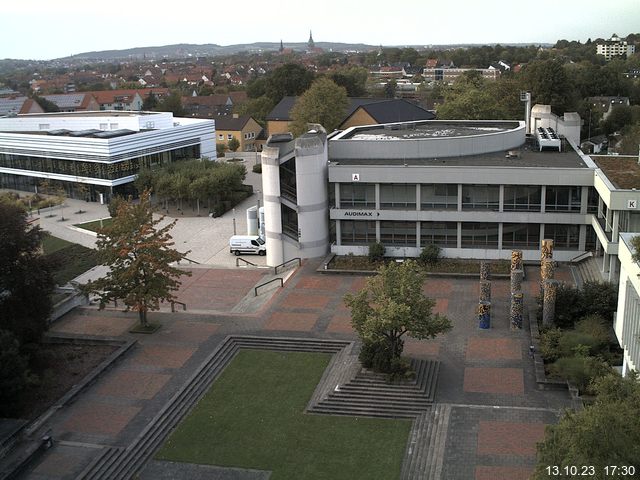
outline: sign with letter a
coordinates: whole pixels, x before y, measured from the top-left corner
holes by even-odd
[[[355,182],[359,182],[360,180],[359,173],[353,173],[352,176],[352,181]]]

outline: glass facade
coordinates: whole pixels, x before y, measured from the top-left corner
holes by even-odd
[[[97,162],[78,160],[70,160],[40,157],[5,154],[0,154],[0,167],[11,168],[21,170],[109,180],[113,180],[137,174],[141,167],[151,167],[187,159],[200,158],[200,146],[196,146],[185,147],[165,152],[156,153],[116,162]]]
[[[443,247],[457,247],[457,222],[421,222],[420,229],[420,245],[423,247],[430,244],[434,244]]]
[[[540,245],[540,224],[535,224],[503,223],[502,244],[502,248],[513,248],[534,249],[538,249]]]
[[[462,248],[485,248],[498,249],[498,223],[464,222],[462,224]]]
[[[541,186],[504,185],[504,200],[503,211],[541,211]]]
[[[457,210],[458,204],[458,184],[421,184],[421,210]]]
[[[380,209],[389,209],[416,210],[416,184],[380,184]]]
[[[579,246],[579,225],[555,224],[545,224],[544,237],[554,240],[554,248],[560,250],[577,250]]]
[[[297,200],[296,171],[295,157],[294,157],[280,165],[279,171],[280,187],[282,196],[290,200],[295,203]]]
[[[281,212],[282,230],[283,234],[298,241],[299,236],[298,219],[298,215],[296,211],[285,205],[281,205]]]
[[[546,189],[545,212],[570,212],[579,213],[581,208],[581,191],[582,187],[576,186],[547,186]]]
[[[368,245],[376,242],[376,221],[364,221],[342,220],[341,223],[341,243],[349,245]]]
[[[374,209],[376,205],[375,196],[375,184],[357,183],[353,183],[351,184],[340,184],[340,208],[351,208]]]
[[[380,221],[380,242],[387,246],[399,246],[416,247],[416,222],[394,221]]]
[[[500,187],[497,185],[462,185],[462,210],[483,210],[498,211],[499,207]]]

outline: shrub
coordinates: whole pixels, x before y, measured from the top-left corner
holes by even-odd
[[[558,328],[551,328],[541,333],[540,338],[540,352],[544,360],[549,362],[553,362],[558,359],[560,355],[559,350],[559,342],[563,332]]]
[[[369,253],[368,251],[369,260],[373,262],[378,262],[384,260],[385,249],[384,245],[380,242],[376,242],[369,245]]]
[[[431,244],[425,246],[422,250],[419,256],[419,261],[424,265],[435,265],[439,261],[441,253],[441,248],[435,244]]]
[[[581,393],[592,393],[590,389],[592,382],[612,372],[611,368],[600,358],[580,356],[573,356],[571,357],[564,357],[557,360],[550,368],[553,375],[567,379],[578,388]]]
[[[383,373],[389,374],[395,379],[410,377],[412,373],[409,361],[398,356],[393,357],[389,343],[385,341],[376,341],[364,340],[359,356],[360,361],[364,367]],[[401,353],[404,343],[401,339],[399,347]]]
[[[260,163],[253,165],[252,170],[255,173],[261,174],[262,172],[262,164]]]

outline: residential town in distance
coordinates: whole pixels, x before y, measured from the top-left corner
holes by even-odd
[[[563,478],[632,479],[640,474],[640,295],[640,33],[547,44],[388,47],[315,42],[311,31],[305,41],[255,44],[214,55],[204,46],[181,45],[83,54],[47,61],[0,59],[0,368],[0,479],[75,480],[228,478],[306,480],[537,480]]]

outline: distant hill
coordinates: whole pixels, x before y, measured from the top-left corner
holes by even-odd
[[[111,50],[87,52],[59,59],[57,60],[105,60],[173,58],[177,58],[205,56],[218,56],[229,55],[241,52],[260,52],[277,51],[280,47],[280,42],[258,42],[254,43],[224,46],[213,44],[178,44],[162,46],[142,47],[120,50]],[[350,51],[368,51],[380,47],[368,45],[326,42],[316,42],[315,46],[327,51],[345,52]],[[307,47],[307,43],[284,43],[284,48],[292,49],[296,51],[304,51]]]
[[[280,48],[280,42],[258,42],[254,43],[223,46],[215,44],[179,44],[160,46],[142,47],[120,50],[109,50],[88,52],[58,59],[56,60],[100,60],[105,61],[135,59],[153,59],[232,55],[241,52],[274,52]],[[341,52],[367,51],[376,50],[381,47],[359,43],[355,44],[334,42],[315,42],[315,46],[326,51]],[[410,47],[420,50],[427,49],[442,50],[446,49],[479,46],[484,44],[452,44],[450,45],[408,45],[396,46],[401,48]],[[307,43],[300,42],[298,43],[283,43],[284,48],[291,49],[295,51],[306,51]],[[531,43],[521,44],[502,43],[502,45],[522,47],[531,45]],[[552,44],[536,43],[536,46],[550,47]]]

